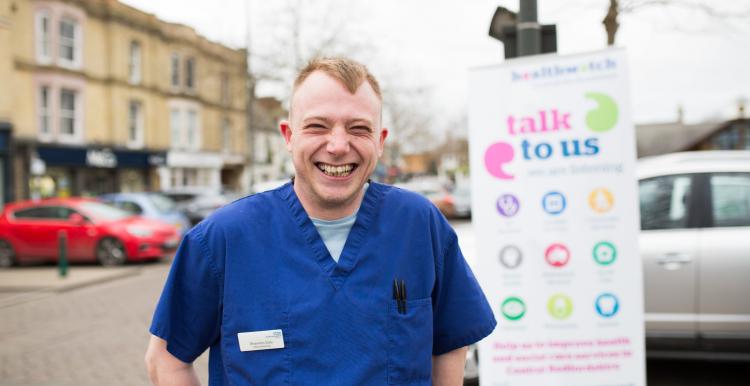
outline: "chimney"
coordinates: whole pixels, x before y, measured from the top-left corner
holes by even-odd
[[[747,99],[741,96],[738,100],[738,119],[744,119],[745,117],[745,106],[747,102]]]

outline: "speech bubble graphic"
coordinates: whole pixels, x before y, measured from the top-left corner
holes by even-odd
[[[609,131],[617,124],[619,113],[619,108],[613,98],[605,94],[593,92],[585,93],[585,97],[592,100],[597,103],[597,107],[589,111],[586,115],[586,124],[591,131],[600,133]]]
[[[485,151],[484,160],[487,171],[493,176],[499,179],[514,179],[514,176],[508,173],[504,169],[504,165],[510,162],[514,159],[514,149],[510,144],[503,142],[498,142],[493,144]]]
[[[507,297],[503,302],[501,306],[501,311],[503,315],[506,319],[514,321],[522,318],[526,312],[526,308],[525,304],[521,298],[515,297]]]

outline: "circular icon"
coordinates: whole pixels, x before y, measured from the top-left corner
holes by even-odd
[[[573,311],[573,303],[571,299],[567,295],[561,294],[556,294],[551,296],[547,304],[549,314],[554,318],[559,320],[563,320],[569,318]]]
[[[501,307],[501,312],[506,319],[511,320],[519,320],[525,315],[526,309],[525,303],[521,299],[517,297],[508,297],[502,302]]]
[[[565,197],[562,193],[555,191],[551,191],[544,195],[542,199],[542,205],[544,210],[548,213],[552,215],[557,215],[561,213],[565,210],[566,206],[566,201]]]
[[[589,195],[588,200],[590,206],[595,212],[602,213],[609,212],[607,211],[611,210],[614,204],[614,196],[608,189],[604,188],[597,188],[592,191]]]
[[[569,262],[570,258],[570,252],[568,248],[564,245],[559,243],[555,243],[550,245],[545,252],[545,259],[550,266],[557,267],[563,267]]]
[[[617,250],[613,243],[606,241],[602,241],[594,245],[592,254],[595,261],[600,265],[604,266],[612,264],[616,260],[617,256]]]
[[[520,266],[522,262],[523,258],[523,254],[519,248],[513,245],[510,245],[503,247],[499,254],[500,263],[506,268],[510,269],[514,269]]]
[[[507,217],[511,217],[517,214],[520,208],[520,203],[516,196],[509,194],[504,194],[499,197],[496,203],[497,210],[502,216]]]
[[[619,302],[618,298],[614,295],[610,293],[603,293],[596,298],[595,303],[595,308],[598,314],[603,317],[608,318],[613,317],[619,310]]]

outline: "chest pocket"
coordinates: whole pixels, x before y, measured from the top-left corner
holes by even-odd
[[[396,301],[392,300],[389,305],[387,330],[388,340],[388,358],[387,362],[388,384],[421,384],[430,380],[431,370],[433,331],[432,302],[431,298],[407,300],[406,313],[399,313]]]

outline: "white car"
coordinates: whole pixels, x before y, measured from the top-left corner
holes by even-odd
[[[641,221],[640,247],[643,264],[647,348],[649,357],[692,357],[709,356],[714,359],[750,359],[750,151],[699,151],[644,158],[638,162],[638,172]]]

